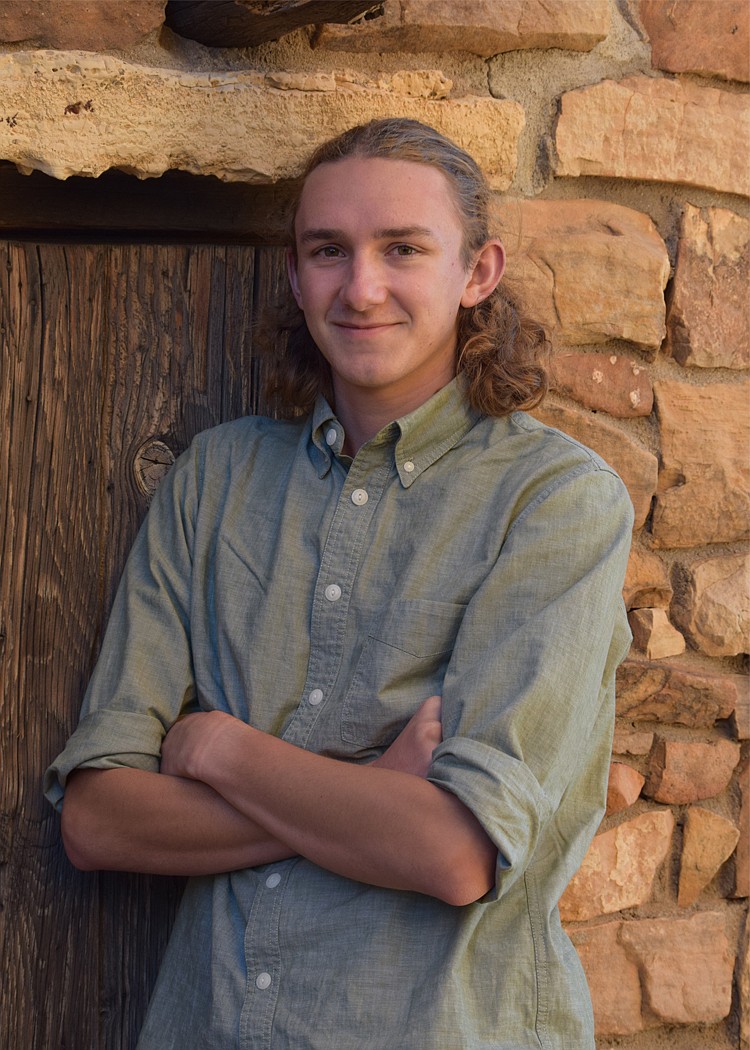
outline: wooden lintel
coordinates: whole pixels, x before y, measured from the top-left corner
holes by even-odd
[[[278,245],[283,243],[283,224],[287,206],[294,188],[293,183],[279,183],[272,186],[257,186],[238,183],[225,183],[211,176],[197,176],[177,171],[167,172],[159,178],[141,180],[118,171],[109,171],[97,178],[72,177],[64,181],[54,179],[40,172],[22,176],[12,164],[0,163],[0,236],[36,236],[128,240],[212,241],[260,245]]]
[[[348,23],[366,13],[382,14],[383,3],[370,0],[269,0],[193,0],[167,0],[165,24],[179,35],[213,47],[251,47],[274,40],[301,27],[329,22]]]

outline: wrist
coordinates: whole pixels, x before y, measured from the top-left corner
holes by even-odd
[[[246,763],[247,750],[256,731],[242,721],[227,713],[213,710],[204,716],[206,733],[201,746],[193,754],[193,766],[192,775],[220,792],[223,778],[237,766]]]

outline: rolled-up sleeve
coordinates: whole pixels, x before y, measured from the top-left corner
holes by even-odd
[[[196,487],[196,449],[195,445],[180,458],[160,486],[129,557],[112,610],[99,658],[85,696],[78,726],[63,751],[45,772],[44,793],[59,811],[68,776],[76,768],[114,768],[122,765],[157,772],[162,739],[171,724],[195,697],[190,637],[191,553],[197,504]]]
[[[497,881],[491,897],[501,897],[527,867],[546,831],[564,808],[568,812],[556,832],[567,837],[578,824],[584,829],[579,842],[569,841],[559,848],[571,873],[576,869],[601,817],[614,715],[614,671],[626,653],[630,638],[621,592],[632,530],[632,506],[620,479],[610,470],[587,463],[551,484],[521,511],[508,532],[496,564],[468,606],[444,682],[443,699],[444,740],[435,751],[428,779],[459,797],[476,816],[498,849]]]

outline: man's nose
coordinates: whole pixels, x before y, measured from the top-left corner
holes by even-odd
[[[386,300],[388,295],[382,263],[374,259],[360,256],[351,259],[348,267],[339,293],[342,301],[346,306],[358,312],[363,312],[373,306],[380,305]]]

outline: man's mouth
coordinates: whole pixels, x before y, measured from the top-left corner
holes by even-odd
[[[358,323],[343,321],[333,322],[335,326],[349,330],[366,332],[394,326],[400,322],[395,321],[386,321],[363,323]]]

